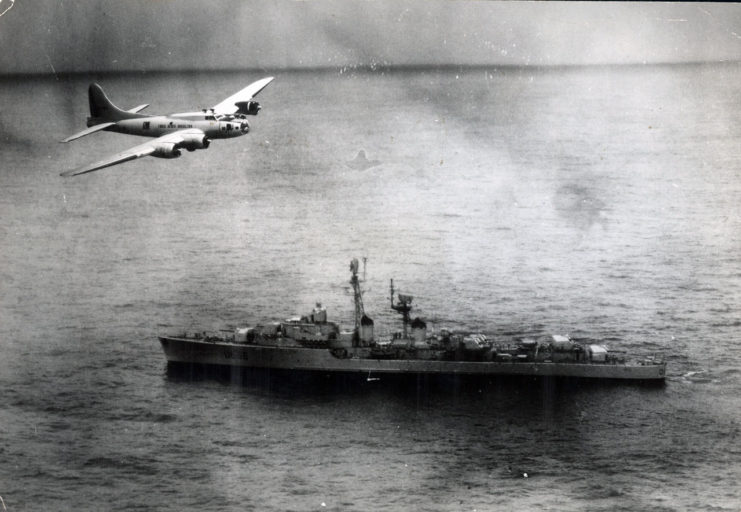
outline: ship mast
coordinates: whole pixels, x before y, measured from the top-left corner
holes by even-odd
[[[394,304],[394,288],[393,279],[391,279],[390,286],[391,304],[391,308],[402,314],[403,320],[403,337],[408,338],[408,331],[407,327],[409,323],[409,316],[412,306],[411,304],[414,296],[402,294],[398,294],[398,303]]]
[[[360,288],[360,281],[358,277],[359,265],[357,258],[353,258],[350,264],[350,268],[352,275],[350,282],[353,288],[354,297],[353,297],[355,309],[355,319],[354,317],[355,328],[353,336],[355,344],[358,341],[360,332],[361,320],[364,314],[364,308],[362,300],[362,292]],[[364,274],[365,272],[365,257],[364,259]]]

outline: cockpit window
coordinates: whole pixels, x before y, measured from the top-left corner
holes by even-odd
[[[206,120],[213,121],[215,121],[215,116],[206,116]]]

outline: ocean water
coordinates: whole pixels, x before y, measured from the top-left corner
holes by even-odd
[[[8,511],[111,510],[739,510],[741,506],[741,241],[740,65],[717,65],[507,69],[168,74],[38,77],[2,80],[0,126],[0,495]],[[612,349],[665,356],[669,377],[663,387],[567,385],[520,382],[397,386],[305,385],[279,381],[197,378],[169,373],[156,338],[159,333],[226,328],[305,313],[320,300],[334,320],[350,326],[352,313],[348,265],[352,257],[367,257],[364,305],[381,331],[399,328],[388,306],[388,282],[415,296],[415,312],[434,326],[484,332],[501,341],[514,334],[564,333],[605,342]],[[55,142],[85,127],[88,82],[99,81],[114,102],[125,109],[147,101],[157,114],[208,107],[265,73],[277,78],[259,97],[263,108],[247,137],[222,141],[176,160],[143,159],[76,178],[60,178],[59,173],[139,143],[137,138],[103,132],[65,145]],[[356,165],[360,149],[369,165]]]

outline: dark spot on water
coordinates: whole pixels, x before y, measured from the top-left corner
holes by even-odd
[[[55,421],[48,424],[48,429],[52,432],[57,432],[67,430],[72,426],[68,423],[59,421]]]
[[[118,415],[117,418],[124,421],[133,421],[157,423],[170,423],[176,421],[178,417],[176,415],[164,413],[159,413],[148,411],[140,412],[134,411]]]
[[[228,447],[243,446],[243,443],[237,441],[227,440],[215,440],[214,439],[213,444],[220,446]]]
[[[552,201],[554,207],[561,217],[568,220],[580,228],[585,229],[589,228],[596,223],[600,223],[605,228],[608,221],[604,215],[605,209],[605,203],[597,197],[595,191],[578,184],[568,184],[560,187],[557,191]]]
[[[7,147],[14,146],[20,149],[29,150],[33,145],[32,141],[27,136],[25,132],[21,129],[14,128],[10,129],[6,126],[6,124],[0,121],[0,141]]]
[[[741,325],[741,320],[737,320],[733,321],[725,322],[712,323],[711,326],[714,327],[740,327]]]
[[[83,465],[87,467],[113,468],[130,472],[137,475],[152,475],[157,474],[157,470],[152,460],[139,457],[126,455],[117,458],[105,457],[94,457],[86,460]]]
[[[260,459],[258,456],[250,454],[239,454],[237,457],[241,462],[246,463],[250,463]]]

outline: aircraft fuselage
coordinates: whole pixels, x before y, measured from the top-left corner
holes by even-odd
[[[139,116],[129,119],[119,120],[115,124],[104,129],[106,131],[111,131],[119,133],[150,137],[158,137],[184,129],[193,128],[203,131],[207,138],[212,139],[232,138],[247,134],[249,130],[249,125],[246,120],[237,118],[229,120],[218,120],[213,115],[194,112],[195,113],[174,114],[167,116]]]

